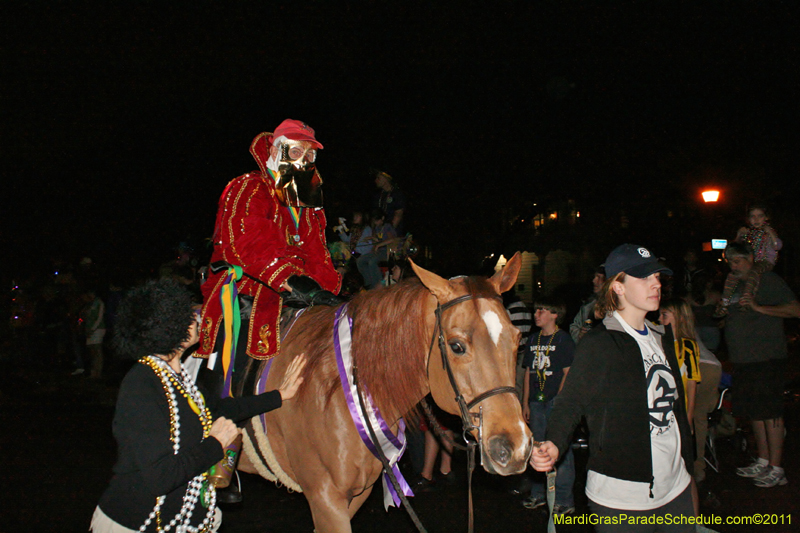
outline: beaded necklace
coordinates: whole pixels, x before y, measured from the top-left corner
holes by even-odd
[[[770,238],[766,230],[767,224],[759,228],[750,227],[745,237],[745,240],[751,247],[754,253],[754,259],[757,261],[765,260],[767,253],[767,246],[772,246]]]
[[[177,533],[197,533],[209,531],[212,527],[216,508],[216,490],[207,480],[207,471],[190,481],[183,499],[183,504],[179,512],[167,525],[162,527],[160,510],[165,500],[165,496],[158,496],[153,510],[138,531],[144,532],[154,519],[156,520],[156,531],[168,532],[174,526]],[[176,391],[187,400],[190,407],[199,417],[203,431],[203,439],[208,438],[212,422],[211,414],[206,406],[202,395],[182,364],[180,375],[163,359],[153,356],[147,356],[138,361],[151,368],[159,378],[168,400],[170,411],[170,439],[173,444],[173,454],[178,455],[180,448],[180,421]],[[207,506],[208,511],[199,527],[189,525],[198,498],[203,506]]]
[[[536,395],[536,402],[546,402],[546,397],[544,391],[544,387],[547,379],[546,370],[543,359],[549,352],[554,338],[559,328],[556,325],[556,328],[553,332],[544,351],[541,350],[541,346],[542,330],[539,331],[537,342],[536,356],[534,360],[534,364],[536,368],[539,390]]]

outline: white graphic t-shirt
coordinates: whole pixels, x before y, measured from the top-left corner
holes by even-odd
[[[606,507],[629,510],[651,510],[667,504],[680,494],[690,484],[690,477],[681,455],[680,432],[675,415],[674,407],[678,397],[677,387],[668,362],[658,340],[649,328],[643,333],[629,326],[618,313],[614,311],[614,318],[619,321],[625,331],[636,340],[641,351],[647,383],[647,397],[650,420],[650,431],[653,466],[653,476],[652,499],[650,495],[650,484],[617,479],[589,470],[587,480],[586,493],[591,500]]]

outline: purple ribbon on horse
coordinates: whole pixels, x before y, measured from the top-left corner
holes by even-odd
[[[376,445],[380,446],[405,496],[414,496],[413,492],[404,478],[397,465],[405,450],[406,445],[405,434],[405,424],[402,418],[398,420],[398,435],[394,434],[382,416],[379,409],[374,405],[368,391],[364,391],[364,401],[368,412],[363,412],[360,404],[356,399],[358,395],[357,386],[354,381],[352,372],[353,366],[351,348],[352,318],[347,315],[347,304],[337,308],[334,324],[334,345],[337,364],[346,402],[354,423],[363,442],[375,457],[380,458]],[[384,506],[387,511],[391,505],[398,506],[402,503],[389,478],[388,472],[384,472],[382,479],[384,491]],[[366,427],[367,423],[381,430],[376,433],[378,444],[372,441]]]

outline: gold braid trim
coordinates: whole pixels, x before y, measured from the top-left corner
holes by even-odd
[[[271,286],[280,273],[287,268],[292,267],[294,266],[289,263],[285,263],[285,264],[281,266],[277,269],[275,271],[270,277],[267,283]]]
[[[250,205],[253,198],[255,196],[259,189],[260,185],[257,185],[254,189],[253,191],[247,199],[245,206],[245,216],[249,216],[250,212]],[[242,223],[242,233],[244,233],[244,228]]]
[[[256,416],[251,419],[258,447],[258,449],[266,460],[272,472],[263,464],[259,458],[255,448],[248,435],[247,432],[243,432],[243,448],[244,452],[259,474],[267,480],[286,487],[289,491],[296,492],[303,492],[302,488],[282,470],[272,450],[265,430],[261,424],[260,416]]]
[[[230,247],[237,259],[237,263],[244,263],[236,250],[234,238],[234,233],[235,229],[233,226],[233,220],[238,208],[238,204],[246,188],[246,183],[243,183],[239,189],[230,212],[228,215],[228,222],[227,222],[229,237],[229,241]],[[240,232],[244,234],[244,220],[242,217]],[[227,199],[226,204],[227,206]]]
[[[278,353],[279,347],[279,341],[276,350],[270,355],[269,337],[274,333],[279,340],[279,327],[272,330],[271,332],[266,324],[261,326],[258,332],[254,331],[255,325],[255,321],[251,319],[249,324],[247,341],[248,343],[246,350],[247,355],[256,360],[266,360],[271,358]],[[257,311],[263,286],[259,285],[256,290],[254,298],[251,316],[255,316]],[[256,343],[255,354],[251,350],[251,341],[257,339]],[[278,313],[278,325],[280,321],[280,310]]]
[[[204,305],[202,309],[201,322],[202,328],[202,332],[205,336],[200,350],[207,352],[203,355],[193,352],[193,357],[204,359],[208,359],[216,341],[222,319],[215,321],[206,315],[208,308]],[[220,276],[211,294],[216,294],[218,299],[219,289],[224,282],[225,276]],[[227,260],[223,255],[224,259]]]
[[[275,329],[274,327],[275,334],[276,350],[276,354],[280,353],[281,347],[281,343],[283,335],[281,331],[281,312],[279,312],[275,322]],[[283,308],[282,302],[284,298],[280,297],[279,302],[279,309]]]

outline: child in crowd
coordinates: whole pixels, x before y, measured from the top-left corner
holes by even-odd
[[[547,423],[557,397],[563,386],[572,363],[576,345],[568,332],[559,329],[558,325],[563,322],[566,309],[563,304],[543,298],[538,300],[535,306],[534,320],[539,332],[530,334],[528,346],[523,359],[525,374],[523,385],[523,415],[528,422],[536,440],[543,441],[547,430]],[[575,477],[574,457],[569,447],[557,467],[555,504],[553,510],[553,514],[569,514],[575,511],[573,492]],[[522,503],[527,509],[534,509],[546,505],[545,488],[540,479],[531,486],[531,496]]]
[[[762,205],[753,205],[748,211],[748,227],[742,227],[738,230],[735,241],[748,244],[752,249],[755,262],[753,267],[749,272],[744,280],[742,298],[751,299],[757,290],[762,273],[771,271],[774,267],[778,257],[778,252],[782,247],[782,242],[775,231],[769,224],[769,213],[766,207]],[[742,279],[729,273],[726,279],[722,297],[716,311],[715,316],[719,318],[727,315],[729,306],[737,285]]]
[[[695,320],[691,306],[687,301],[680,299],[671,299],[661,303],[659,319],[662,326],[671,326],[674,334],[674,345],[684,387],[688,420],[695,438],[695,461],[690,470],[693,476],[692,491],[692,499],[695,515],[699,515],[699,496],[696,484],[705,478],[704,452],[707,433],[707,414],[716,407],[717,389],[721,373],[720,363],[713,354],[707,350],[698,336],[695,327]],[[709,371],[706,383],[701,380],[702,372],[701,365]],[[702,406],[698,406],[698,400],[702,400]],[[698,460],[701,464],[698,468]],[[712,367],[715,363],[717,368]]]
[[[379,262],[388,260],[388,253],[385,248],[381,249],[382,243],[394,239],[396,235],[393,227],[385,221],[386,217],[385,212],[375,208],[371,213],[369,226],[365,227],[355,251],[361,254],[357,260],[357,267],[364,279],[365,288],[370,289],[383,286],[383,276],[380,270]]]
[[[659,313],[660,322],[662,326],[671,326],[674,334],[674,344],[686,396],[685,400],[690,426],[693,422],[693,416],[697,384],[701,381],[699,366],[699,350],[697,336],[694,324],[694,318],[691,307],[687,302],[679,299],[671,299],[662,303]]]
[[[352,254],[358,255],[370,251],[371,247],[362,245],[361,250],[356,250],[364,230],[363,212],[354,210],[351,223],[348,229],[343,217],[339,218],[341,224],[333,229],[337,232],[341,240],[349,245],[349,249]]]

